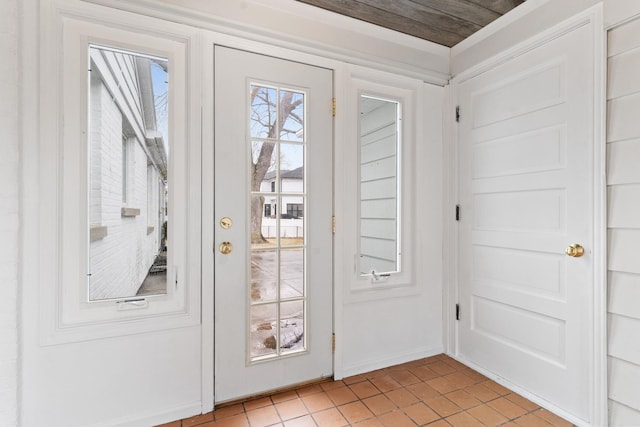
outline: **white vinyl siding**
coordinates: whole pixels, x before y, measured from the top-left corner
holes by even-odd
[[[640,240],[640,161],[640,121],[637,116],[640,111],[640,30],[640,19],[609,31],[608,86],[607,97],[608,119],[607,143],[608,157],[607,173],[608,187],[609,289],[608,311],[609,315],[609,420],[611,426],[627,426],[640,425],[640,395],[637,388],[640,383],[640,345],[638,339],[640,332],[640,272],[637,247]]]
[[[397,104],[388,101],[384,106],[369,114],[361,116],[360,181],[360,249],[360,270],[362,274],[370,273],[373,265],[377,272],[393,272],[397,270],[397,228],[398,208],[396,195],[397,191],[398,162],[397,157],[397,141],[398,137],[396,119]]]

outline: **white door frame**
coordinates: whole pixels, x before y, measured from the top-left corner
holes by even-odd
[[[592,26],[594,57],[594,107],[593,111],[594,161],[593,167],[594,207],[593,217],[594,252],[593,279],[594,287],[592,312],[594,339],[594,347],[589,364],[593,379],[590,392],[593,404],[591,415],[591,425],[607,425],[607,291],[606,164],[606,71],[606,32],[603,27],[603,6],[599,4],[463,72],[452,79],[445,105],[445,136],[451,143],[445,145],[444,159],[450,171],[445,178],[444,217],[445,288],[443,294],[444,347],[446,352],[454,358],[458,356],[457,342],[458,338],[455,316],[455,306],[458,301],[459,229],[455,217],[456,205],[459,199],[458,188],[459,181],[458,156],[459,137],[455,119],[458,96],[458,88],[461,83],[567,33],[578,27],[588,25]],[[482,373],[514,390],[520,394],[562,416],[570,418],[568,414],[551,402],[544,401],[531,393],[488,372],[479,369]]]

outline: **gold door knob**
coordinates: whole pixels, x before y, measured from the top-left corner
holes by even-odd
[[[231,253],[233,247],[231,243],[227,241],[220,243],[219,249],[220,253],[225,254],[225,255]]]
[[[570,256],[571,257],[580,257],[584,255],[584,248],[579,244],[573,244],[568,247],[567,247],[565,251],[566,255]]]

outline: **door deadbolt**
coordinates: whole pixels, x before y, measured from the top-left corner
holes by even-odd
[[[227,217],[224,217],[220,219],[220,226],[224,229],[228,229],[232,227],[233,222],[231,218]]]

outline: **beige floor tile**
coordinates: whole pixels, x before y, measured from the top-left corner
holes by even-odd
[[[276,409],[282,420],[284,421],[303,416],[308,414],[308,411],[302,400],[299,398],[294,399],[275,404]]]
[[[433,422],[441,418],[438,414],[422,402],[420,402],[402,409],[416,424],[421,425]]]
[[[374,415],[378,416],[396,409],[397,407],[393,402],[383,395],[377,395],[364,399],[363,402]]]
[[[500,425],[508,421],[508,419],[498,412],[492,408],[486,405],[482,405],[474,408],[469,409],[467,412],[486,426],[491,427]]]
[[[350,424],[354,424],[361,421],[375,417],[374,414],[360,401],[358,401],[337,407]]]
[[[514,419],[521,416],[526,414],[528,411],[509,400],[504,397],[502,397],[491,401],[486,404],[491,407],[503,415],[508,419]]]
[[[269,396],[257,399],[251,400],[243,403],[245,411],[250,411],[259,408],[267,406],[272,405],[272,402]]]
[[[244,412],[243,404],[239,403],[234,405],[224,406],[215,410],[213,413],[214,419],[218,420],[221,419]]]
[[[346,426],[349,424],[337,408],[332,408],[314,413],[312,416],[319,427],[341,427]]]
[[[302,399],[305,405],[308,409],[310,413],[316,412],[322,410],[335,406],[328,396],[325,392],[321,392],[313,394],[304,396],[303,395]]]
[[[483,402],[485,402],[496,399],[496,398],[501,397],[497,393],[490,389],[486,387],[481,383],[477,383],[464,389],[477,399]]]
[[[401,410],[397,410],[392,412],[385,414],[379,417],[380,422],[387,427],[415,427],[415,423],[403,412]]]
[[[457,414],[456,414],[446,418],[445,420],[450,424],[455,427],[484,427],[483,423],[466,412],[462,412]]]
[[[533,413],[534,415],[541,418],[545,420],[551,424],[557,427],[571,427],[574,425],[551,412],[543,408],[534,411]]]
[[[379,390],[384,393],[401,388],[403,386],[400,384],[389,375],[387,374],[370,379],[370,382]]]
[[[395,403],[398,407],[403,408],[411,405],[418,402],[418,398],[408,390],[404,388],[393,390],[385,394],[391,401]]]
[[[200,415],[192,417],[182,420],[182,426],[197,426],[214,420],[214,417],[212,412],[209,413]]]
[[[464,390],[456,390],[445,395],[446,398],[450,400],[463,409],[468,409],[482,404],[482,402],[477,399],[471,394]]]
[[[336,388],[326,391],[327,394],[332,401],[337,406],[352,402],[359,400],[358,396],[354,393],[346,386]]]
[[[367,398],[375,395],[380,394],[380,390],[377,389],[369,380],[350,385],[349,388],[361,399]]]
[[[215,427],[250,427],[245,413],[240,414],[224,418],[215,422]]]
[[[317,427],[317,425],[313,419],[311,415],[306,415],[306,416],[290,420],[284,422],[284,426],[287,427]]]
[[[532,413],[526,415],[515,420],[514,421],[516,424],[522,427],[549,427],[553,425],[542,418],[537,416]]]
[[[246,412],[247,417],[252,427],[263,426],[269,426],[276,423],[281,422],[281,420],[274,406],[273,405],[251,410]]]
[[[514,393],[510,393],[504,397],[509,400],[530,412],[540,408],[538,405],[523,397],[519,395]]]
[[[162,425],[157,427],[320,427],[324,426],[397,427],[409,426],[450,427],[496,426],[509,427],[573,427],[570,423],[453,359],[443,354],[350,377],[340,381],[326,381],[222,407],[213,412]]]
[[[425,403],[438,414],[443,417],[447,417],[454,414],[461,412],[462,408],[457,405],[443,396],[438,397],[430,398],[425,399]]]

